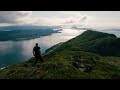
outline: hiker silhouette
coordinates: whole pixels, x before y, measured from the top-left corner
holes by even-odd
[[[35,57],[35,65],[39,62],[37,61],[42,61],[43,63],[42,54],[41,56],[40,46],[39,48],[38,43],[36,43],[36,45],[33,49],[33,54]]]

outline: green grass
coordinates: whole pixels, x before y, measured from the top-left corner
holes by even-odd
[[[48,51],[49,54],[48,54],[44,55],[43,58],[44,62],[40,63],[38,63],[35,67],[34,64],[34,58],[32,58],[26,62],[12,65],[2,70],[0,70],[0,79],[120,79],[120,64],[119,49],[118,44],[119,46],[119,38],[118,38],[113,35],[106,34],[94,31],[89,31],[82,34],[82,35],[68,41],[59,45],[55,45],[54,48],[55,48],[52,52],[49,53],[49,50]],[[116,52],[111,52],[115,54],[112,55],[108,55],[111,54],[106,52],[111,51],[114,49],[117,49]],[[104,46],[104,51],[105,53],[101,55],[100,49]],[[52,49],[51,47],[50,51]]]
[[[0,71],[0,78],[3,79],[113,79],[120,78],[120,57],[102,57],[98,55],[92,53],[86,52],[70,52],[72,53],[65,51],[66,52],[62,51],[65,53],[60,52],[58,56],[58,54],[44,56],[43,58],[45,62],[41,63],[38,63],[37,66],[34,67],[33,65],[34,61],[34,58],[26,62],[19,64],[15,64],[7,68]],[[89,72],[86,72],[82,71],[74,66],[73,62],[78,62],[84,64],[89,64],[93,65],[93,69]],[[72,57],[67,57],[70,56]],[[95,60],[97,61],[94,61]]]

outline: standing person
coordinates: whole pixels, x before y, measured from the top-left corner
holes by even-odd
[[[33,49],[33,54],[35,57],[35,65],[36,65],[38,61],[42,61],[43,62],[40,50],[40,46],[39,48],[38,43],[36,43],[36,45]]]

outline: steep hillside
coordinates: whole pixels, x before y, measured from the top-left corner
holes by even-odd
[[[0,78],[3,79],[120,79],[120,56],[119,58],[120,53],[119,49],[120,43],[119,38],[112,34],[110,34],[99,32],[89,30],[87,31],[86,31],[82,34],[64,43],[59,44],[54,46],[47,50],[43,57],[44,62],[41,63],[41,62],[36,65],[38,66],[34,66],[34,58],[32,58],[26,62],[18,64],[15,64],[5,68],[0,71]]]
[[[55,52],[58,51],[64,50],[64,49],[68,50],[77,51],[84,51],[96,53],[103,56],[109,56],[107,55],[113,56],[111,55],[116,56],[120,56],[120,38],[117,38],[114,34],[110,34],[94,31],[89,30],[87,31],[86,31],[80,35],[72,39],[67,42],[66,42],[56,49]]]

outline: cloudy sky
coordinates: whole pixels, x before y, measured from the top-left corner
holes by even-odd
[[[0,26],[17,25],[80,25],[93,26],[95,27],[104,26],[119,27],[120,23],[120,11],[0,11]]]

